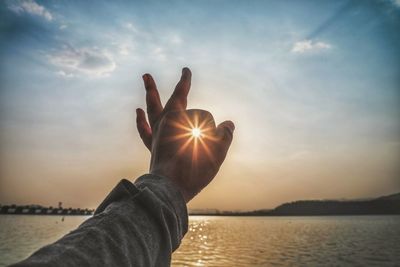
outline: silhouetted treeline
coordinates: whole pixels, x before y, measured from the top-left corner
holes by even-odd
[[[400,214],[400,193],[397,194],[370,200],[356,201],[336,201],[332,200],[318,201],[298,201],[281,205],[270,212],[271,215],[355,215],[390,214]]]
[[[204,215],[227,216],[302,216],[325,215],[369,215],[400,214],[400,193],[369,200],[353,200],[349,201],[331,200],[302,200],[283,204],[271,210],[260,210],[241,212],[229,212],[219,211],[211,213],[203,212],[191,212],[190,215]]]
[[[0,204],[0,214],[32,215],[88,215],[92,215],[95,210],[89,209],[85,209],[75,208],[77,209],[69,208],[53,208],[52,206],[48,207],[44,207],[39,205],[26,205],[22,206],[12,205],[7,205],[1,206]]]

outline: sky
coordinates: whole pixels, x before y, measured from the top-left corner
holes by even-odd
[[[152,73],[157,82],[163,103],[167,100],[180,76],[181,67],[190,67],[194,75],[187,108],[199,108],[211,111],[217,123],[230,119],[236,126],[232,147],[216,179],[189,204],[190,209],[248,210],[274,207],[284,202],[302,199],[347,199],[372,197],[400,192],[400,2],[388,0],[372,1],[162,1],[63,1],[15,0],[0,2],[0,203],[56,205],[61,200],[65,207],[96,207],[121,178],[135,179],[148,171],[150,155],[136,133],[135,112],[136,107],[145,108],[145,96],[141,78],[145,72]]]

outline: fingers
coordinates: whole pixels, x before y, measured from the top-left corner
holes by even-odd
[[[137,109],[136,110],[136,116],[137,114],[136,122],[138,131],[141,138],[146,147],[151,151],[152,137],[152,132],[150,127],[146,120],[145,112],[141,109],[139,108]]]
[[[231,143],[233,139],[233,133],[235,129],[235,126],[233,122],[231,121],[225,121],[223,122],[217,126],[216,131],[217,135],[219,138],[223,147],[225,152],[227,152]]]
[[[154,80],[150,74],[144,74],[142,78],[143,78],[144,83],[146,91],[146,96],[147,112],[149,120],[151,127],[152,127],[161,114],[163,109],[158,91],[155,83]]]
[[[182,73],[180,81],[178,82],[172,95],[165,106],[165,112],[176,110],[185,110],[187,105],[187,96],[189,92],[191,84],[191,76],[192,76],[191,72],[189,68],[186,67],[182,69]]]

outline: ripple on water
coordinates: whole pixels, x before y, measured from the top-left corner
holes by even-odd
[[[400,216],[360,216],[296,217],[203,217],[191,217],[189,230],[183,241],[181,246],[173,255],[172,266],[262,266],[275,265],[279,266],[296,265],[394,265],[400,263]]]

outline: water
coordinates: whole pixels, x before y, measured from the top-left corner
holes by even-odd
[[[173,263],[177,266],[268,266],[272,265],[285,266],[333,266],[343,266],[348,265],[369,266],[373,265],[380,266],[400,266],[400,216],[332,216],[328,217],[192,217],[190,224],[190,230],[186,236],[181,247],[173,256]]]
[[[220,217],[202,216],[190,218],[189,232],[185,236],[181,246],[173,255],[172,266],[268,266],[272,265],[289,266],[339,266],[400,266],[400,216],[341,216],[319,217]],[[65,217],[65,221],[61,223],[61,217],[55,216],[0,216],[0,267],[21,260],[40,247],[57,239],[80,224],[88,217]]]

